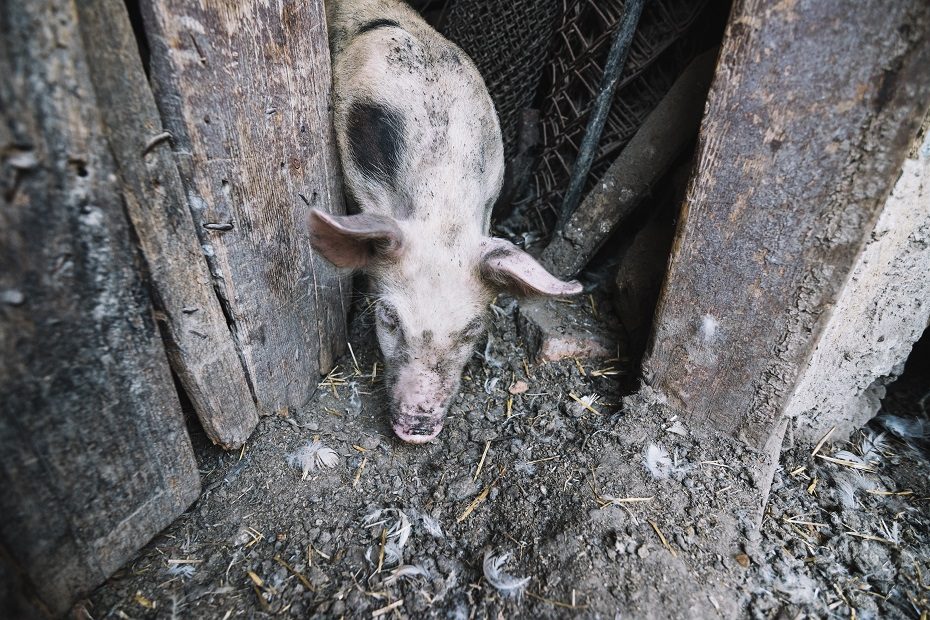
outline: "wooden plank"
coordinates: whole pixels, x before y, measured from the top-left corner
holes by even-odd
[[[894,182],[930,98],[930,5],[922,0],[843,2],[839,0],[802,0],[774,4],[757,0],[735,1],[702,127],[697,165],[685,204],[659,307],[651,352],[644,363],[644,377],[693,421],[738,435],[760,447],[773,431],[803,365],[810,356],[828,314]]]
[[[331,76],[322,0],[269,3],[251,0],[241,2],[168,0],[141,4],[152,60],[151,73],[165,126],[174,136],[174,147],[198,232],[206,252],[261,412],[304,405],[317,385],[319,373],[328,371],[344,343],[347,283],[330,265],[311,252],[305,218],[310,206],[338,213],[344,208],[329,105]],[[207,229],[210,224],[233,227],[229,230]]]
[[[209,438],[226,449],[236,449],[246,441],[259,419],[249,383],[210,277],[171,148],[143,69],[125,4],[120,0],[101,0],[77,3],[82,35],[99,107],[111,149],[119,169],[125,203],[151,277],[169,359]]]
[[[37,594],[31,605],[61,615],[73,599],[99,584],[197,497],[200,487],[198,472],[136,254],[115,175],[116,169],[103,135],[79,35],[73,3],[63,0],[0,3],[0,142],[0,379],[0,548],[7,561],[5,572],[13,571],[32,586],[12,593],[23,599],[31,588]],[[1,614],[16,608],[17,601],[0,600]]]

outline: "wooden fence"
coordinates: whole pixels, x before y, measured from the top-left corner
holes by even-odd
[[[323,5],[320,0],[270,5],[260,2],[142,2],[144,32],[135,32],[123,0],[0,2],[0,144],[3,208],[0,224],[0,411],[0,477],[5,492],[0,500],[3,608],[58,615],[78,596],[101,582],[199,496],[200,482],[171,373],[177,378],[209,438],[227,449],[245,443],[260,415],[303,406],[343,345],[347,282],[311,253],[303,220],[310,206],[342,212],[341,186],[328,111],[330,70]],[[148,78],[141,57],[151,57]]]

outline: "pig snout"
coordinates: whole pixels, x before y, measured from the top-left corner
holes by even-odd
[[[400,369],[392,391],[391,406],[391,421],[394,432],[400,439],[408,443],[421,444],[435,439],[442,429],[449,402],[457,388],[456,382],[448,380],[433,372],[426,372],[410,367]]]

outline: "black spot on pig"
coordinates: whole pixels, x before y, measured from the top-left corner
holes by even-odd
[[[463,65],[462,52],[458,47],[453,46],[449,46],[441,49],[438,54],[438,62],[450,66],[459,67]]]
[[[381,18],[383,19],[376,19],[365,23],[358,29],[357,34],[361,34],[382,28],[391,27],[395,27],[399,28],[401,27],[399,23],[393,20]]]
[[[347,134],[351,158],[357,169],[365,176],[374,181],[385,184],[392,188],[396,187],[401,157],[404,146],[404,121],[401,113],[370,101],[363,101],[352,104],[347,117]]]
[[[507,248],[500,247],[492,250],[484,255],[485,262],[494,259],[502,259],[511,256],[513,252]]]

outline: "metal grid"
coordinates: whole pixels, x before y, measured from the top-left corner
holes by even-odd
[[[555,36],[542,94],[542,151],[533,177],[534,185],[531,200],[538,208],[558,209],[585,131],[589,112],[597,93],[612,35],[623,13],[623,0],[563,0],[562,20]],[[695,54],[699,36],[689,36],[689,30],[706,6],[706,0],[654,0],[645,6],[608,118],[588,180],[587,190],[596,183]]]
[[[558,210],[587,125],[589,112],[596,96],[613,33],[623,14],[624,0],[432,0],[432,9],[441,4],[441,17],[436,24],[445,35],[462,47],[474,60],[485,79],[500,116],[507,160],[511,160],[516,152],[521,112],[529,107],[541,110],[539,154],[528,191],[521,199],[521,205],[535,207],[551,225]],[[585,190],[589,190],[599,179],[692,58],[709,45],[723,21],[717,13],[725,5],[704,0],[652,0],[645,6],[606,124]]]
[[[450,0],[444,12],[444,22],[441,27],[447,37],[458,44],[473,59],[484,78],[499,115],[504,141],[506,158],[511,160],[515,151],[521,110],[533,107],[542,75],[547,66],[551,40],[555,32],[563,0]]]

